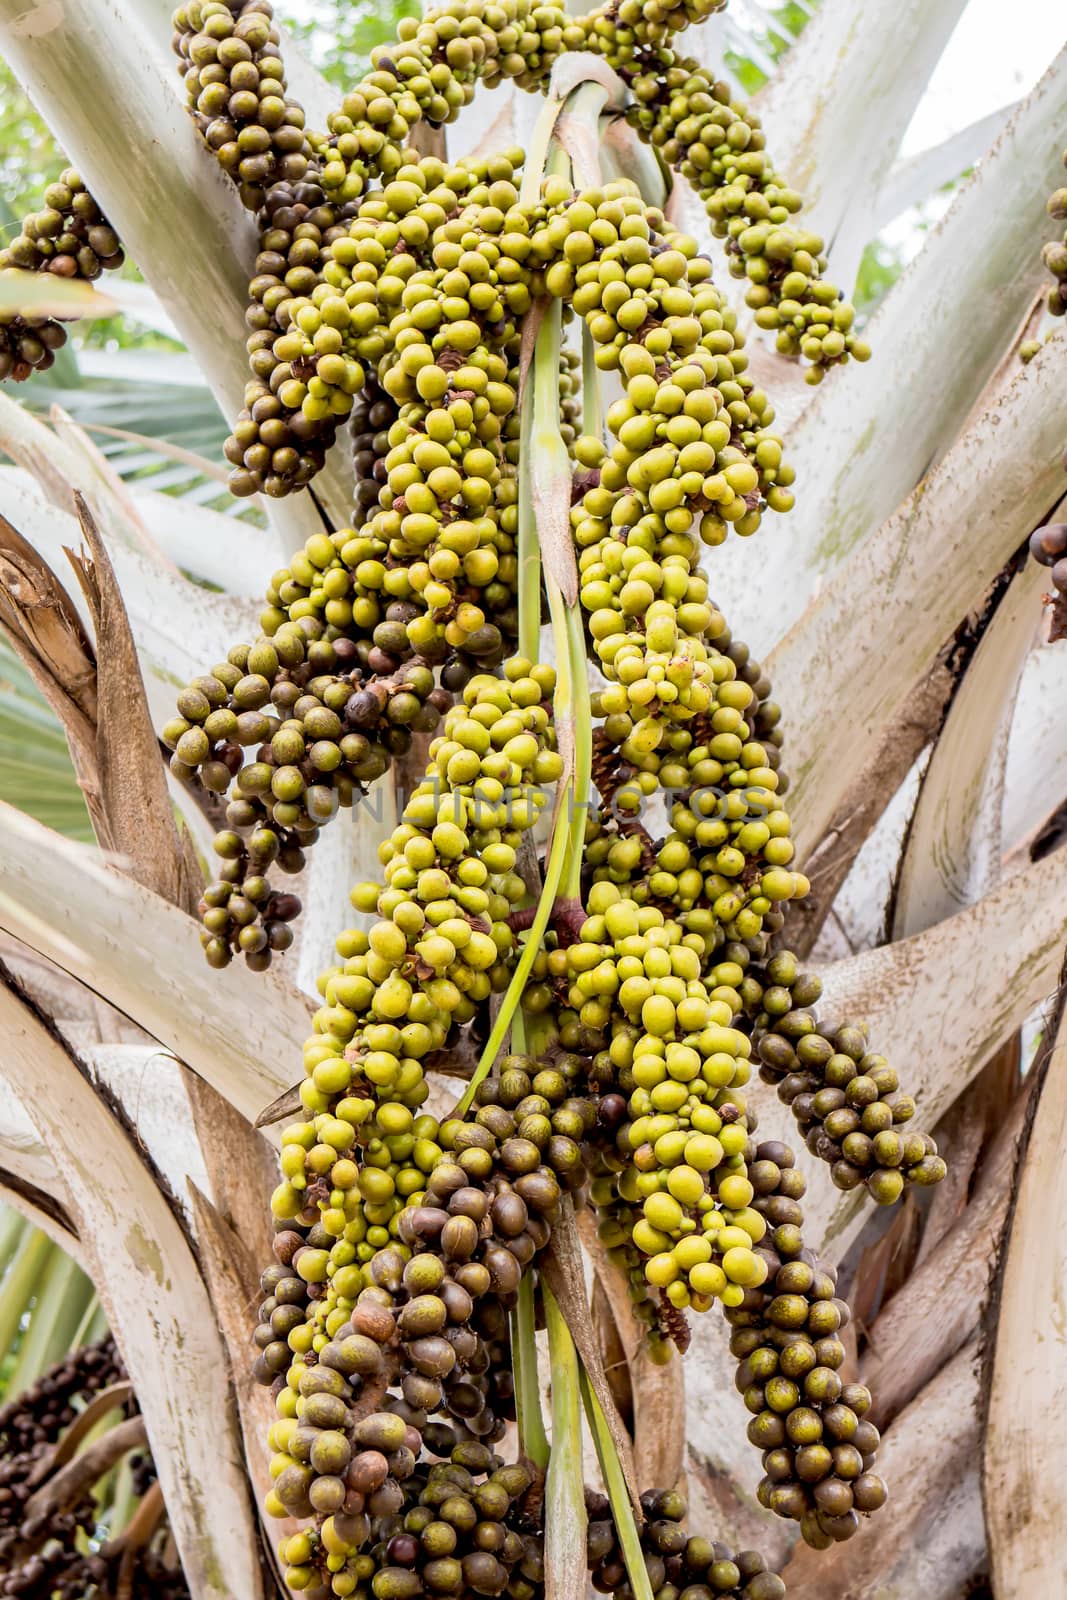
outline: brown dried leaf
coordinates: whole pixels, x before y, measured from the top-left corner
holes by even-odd
[[[934,1189],[926,1212],[922,1236],[915,1265],[920,1267],[965,1209],[981,1165],[1008,1115],[1020,1084],[1021,1042],[1017,1035],[997,1051],[963,1094],[941,1119],[933,1131],[939,1148],[949,1164],[946,1179]]]
[[[107,818],[110,845],[128,857],[138,880],[174,904],[194,913],[202,886],[201,876],[181,843],[171,807],[158,744],[152,725],[132,632],[108,553],[85,499],[75,491],[76,512],[90,552],[89,558],[67,552],[93,615],[97,644],[97,684],[98,706],[96,746],[101,804]]]
[[[228,1354],[244,1456],[260,1518],[264,1522],[263,1501],[272,1484],[267,1433],[277,1416],[270,1390],[254,1381],[248,1356],[257,1322],[257,1294],[248,1292],[248,1284],[258,1276],[258,1265],[245,1243],[191,1179],[188,1187],[201,1264]],[[297,1532],[297,1522],[270,1518],[266,1545],[273,1554],[278,1536]]]
[[[633,1399],[633,1448],[637,1483],[674,1488],[684,1476],[686,1436],[684,1363],[679,1355],[660,1366],[647,1355],[642,1329],[634,1316],[626,1281],[606,1256],[590,1212],[584,1211],[577,1214],[577,1227],[581,1242],[590,1258],[596,1283],[609,1307],[627,1362],[628,1386]]]
[[[273,1100],[256,1116],[253,1126],[258,1129],[271,1125],[292,1115],[300,1109],[300,1085],[298,1084],[285,1091]]]
[[[74,1507],[95,1483],[129,1451],[141,1448],[148,1442],[144,1416],[137,1415],[110,1429],[57,1472],[29,1498],[24,1507],[24,1518],[28,1520],[38,1517],[49,1519]],[[46,1523],[37,1542],[42,1544],[50,1535],[50,1529]]]
[[[75,768],[98,836],[103,828],[102,844],[111,845],[99,794],[95,752],[98,709],[95,653],[67,592],[47,564],[6,518],[0,514],[0,627],[64,726]]]
[[[573,1204],[569,1196],[564,1196],[549,1245],[539,1261],[539,1267],[563,1314],[591,1384],[603,1411],[617,1451],[638,1522],[643,1520],[631,1441],[622,1424],[606,1377],[599,1347],[593,1330],[586,1293],[581,1251]]]
[[[43,1457],[34,1468],[27,1481],[31,1487],[35,1487],[68,1462],[74,1455],[83,1439],[108,1412],[122,1405],[133,1394],[132,1385],[124,1379],[109,1386],[95,1395],[66,1430],[52,1452]]]
[[[848,1331],[857,1329],[860,1336],[866,1336],[883,1306],[906,1280],[914,1262],[921,1225],[918,1208],[911,1194],[906,1194],[884,1233],[862,1252],[848,1298],[852,1313]]]
[[[272,1257],[272,1231],[269,1208],[264,1202],[277,1182],[277,1157],[266,1140],[228,1100],[191,1070],[183,1069],[183,1078],[190,1101],[197,1140],[210,1178],[215,1206],[250,1254],[253,1266],[247,1285],[249,1294],[256,1296],[260,1271]]]
[[[520,349],[519,370],[519,379],[517,389],[520,406],[532,361],[535,347],[540,328],[549,303],[547,297],[542,296],[533,303],[523,320]]]
[[[1036,1080],[1029,1076],[1017,1095],[968,1206],[937,1247],[880,1314],[873,1327],[863,1366],[863,1379],[874,1395],[872,1418],[880,1427],[901,1412],[976,1331],[984,1310],[1012,1192],[1011,1179]]]
[[[1049,1027],[1044,1051],[1026,1079],[1029,1116],[1022,1131],[1017,1168],[1005,1172],[1002,1182],[1010,1207],[1003,1261],[990,1320],[995,1326],[986,1363],[989,1384],[982,1467],[983,1490],[994,1590],[998,1596],[1051,1595],[1062,1589],[1063,1565],[1064,1485],[1067,1480],[1067,1402],[1062,1242],[1067,1222],[1067,1018],[1063,970],[1054,1021]]]
[[[606,1376],[622,1421],[633,1436],[634,1400],[633,1388],[625,1344],[612,1304],[595,1267],[590,1296],[590,1311],[593,1328],[600,1350]]]

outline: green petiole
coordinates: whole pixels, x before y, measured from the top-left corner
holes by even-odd
[[[579,1368],[579,1381],[583,1405],[593,1438],[615,1525],[635,1600],[654,1600],[631,1501],[617,1452],[601,1406],[583,1368]]]
[[[544,937],[562,878],[569,842],[569,831],[566,825],[566,812],[572,785],[567,779],[560,794],[541,896],[521,954],[503,999],[495,1022],[477,1067],[453,1113],[457,1117],[465,1116],[480,1085],[488,1075],[496,1059],[518,1007],[536,956]]]
[[[518,1434],[522,1452],[543,1471],[547,1470],[549,1459],[549,1446],[542,1415],[535,1335],[535,1291],[533,1270],[528,1270],[523,1275],[519,1286],[516,1305],[509,1315]]]

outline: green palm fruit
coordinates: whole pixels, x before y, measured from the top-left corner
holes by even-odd
[[[731,1352],[740,1360],[735,1383],[752,1415],[748,1437],[763,1453],[764,1476],[757,1491],[761,1504],[781,1516],[798,1521],[804,1540],[818,1550],[855,1534],[862,1518],[886,1503],[886,1487],[872,1470],[879,1432],[866,1418],[872,1396],[862,1385],[844,1382],[839,1375],[846,1349],[838,1335],[849,1319],[848,1306],[836,1296],[836,1273],[804,1250],[801,1230],[804,1181],[786,1144],[751,1142],[746,1151],[746,1169],[756,1209],[768,1225],[761,1251],[769,1268],[764,1286],[746,1291],[743,1302],[724,1311],[732,1331]]]
[[[836,1027],[819,1024],[813,1008],[822,991],[817,977],[800,972],[790,951],[780,951],[763,967],[751,967],[747,974],[754,1025],[753,1040],[760,1062],[760,1077],[778,1086],[779,1098],[789,1105],[812,1153],[830,1165],[834,1184],[847,1191],[863,1184],[879,1204],[892,1204],[903,1192],[906,1182],[928,1187],[942,1181],[947,1169],[932,1138],[909,1128],[916,1106],[910,1096],[899,1094],[899,1075],[884,1057],[870,1050],[865,1025],[846,1023]]]

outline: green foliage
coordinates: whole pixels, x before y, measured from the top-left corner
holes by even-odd
[[[903,268],[904,262],[901,252],[879,237],[870,242],[865,249],[857,275],[854,298],[858,314],[864,318],[869,317],[895,282]]]
[[[384,4],[369,0],[312,0],[311,5],[293,0],[281,0],[276,7],[277,15],[303,47],[330,83],[342,92],[368,69],[370,53],[375,46],[395,38],[397,24],[403,17],[421,17],[423,7],[418,0],[385,0]]]
[[[7,644],[0,640],[0,798],[68,837],[91,843],[93,835],[83,797],[73,772],[62,727],[33,683],[28,672]]]
[[[56,141],[37,114],[7,66],[0,61],[0,196],[0,238],[7,239],[13,230],[12,219],[42,203],[44,189],[63,160]]]
[[[761,53],[759,61],[752,55],[732,50],[725,51],[725,63],[742,89],[747,94],[753,94],[767,82],[770,75],[766,66],[776,66],[805,27],[811,15],[809,8],[795,0],[788,0],[769,14],[773,19],[765,29],[753,30],[753,43]]]

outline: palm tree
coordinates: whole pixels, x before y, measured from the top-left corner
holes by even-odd
[[[904,9],[879,0],[825,0],[758,95],[776,165],[804,186],[839,279],[849,280],[882,223],[974,167],[867,327],[873,359],[836,368],[818,389],[754,334],[751,367],[774,400],[797,472],[798,506],[751,543],[732,539],[707,558],[717,604],[772,674],[786,732],[795,826],[811,891],[792,924],[794,946],[816,960],[828,1005],[866,1018],[935,1132],[951,1174],[937,1190],[872,1217],[853,1193],[812,1181],[807,1229],[851,1289],[853,1367],[875,1386],[894,1510],[851,1543],[813,1552],[759,1505],[746,1414],[717,1317],[697,1318],[688,1360],[653,1365],[616,1270],[591,1229],[580,1230],[592,1287],[558,1291],[602,1411],[613,1404],[623,1421],[599,1446],[605,1474],[631,1449],[641,1484],[687,1482],[693,1525],[780,1564],[792,1596],[958,1598],[984,1581],[999,1600],[1058,1589],[1067,1401],[1061,1373],[1062,1230],[1067,1206],[1059,1159],[1067,1107],[1058,984],[1067,928],[1067,735],[1050,709],[1064,646],[1047,640],[1042,571],[1025,557],[1031,532],[1058,514],[1067,413],[1063,334],[1018,360],[1040,319],[1047,195],[1059,186],[1066,53],[1005,116],[902,164],[901,140],[964,0]],[[164,0],[90,1],[56,29],[28,26],[24,0],[0,0],[0,48],[144,273],[139,315],[178,335],[189,365],[147,371],[141,425],[108,435],[104,398],[81,406],[68,386],[46,419],[0,392],[0,623],[19,664],[5,667],[0,733],[18,752],[20,805],[4,805],[0,892],[0,1194],[91,1279],[136,1392],[189,1591],[198,1600],[256,1600],[279,1591],[265,1518],[271,1397],[249,1375],[259,1269],[270,1256],[276,1101],[287,1102],[320,971],[347,916],[349,883],[375,873],[377,846],[410,792],[403,763],[382,781],[383,803],[338,814],[308,859],[298,942],[268,973],[205,966],[195,914],[213,828],[192,790],[169,779],[157,742],[179,686],[258,629],[258,601],[274,569],[323,524],[348,523],[353,482],[339,446],[309,495],[256,502],[249,516],[222,495],[211,395],[228,420],[240,412],[246,375],[243,316],[256,228],[184,110]],[[678,224],[702,236],[707,221],[682,182],[669,191],[583,55],[554,87],[571,120],[572,159],[637,177]],[[507,88],[478,97],[447,132],[451,156],[537,139],[537,104]],[[312,126],[324,126],[334,92],[296,50],[285,45],[290,82]],[[23,683],[27,673],[59,718],[98,846],[78,841],[86,813],[62,780],[55,735]],[[699,60],[713,65],[737,37],[718,14],[691,35]],[[558,1444],[578,1422],[563,1363],[555,1368],[552,1429]],[[161,384],[194,371],[181,437]],[[789,1120],[769,1091],[756,1091],[763,1126],[779,1134]],[[77,1304],[56,1355],[93,1307],[79,1280]],[[544,458],[540,505],[551,520],[552,461]],[[160,451],[175,475],[136,476]],[[574,1502],[561,1466],[555,1486],[557,1509]]]

